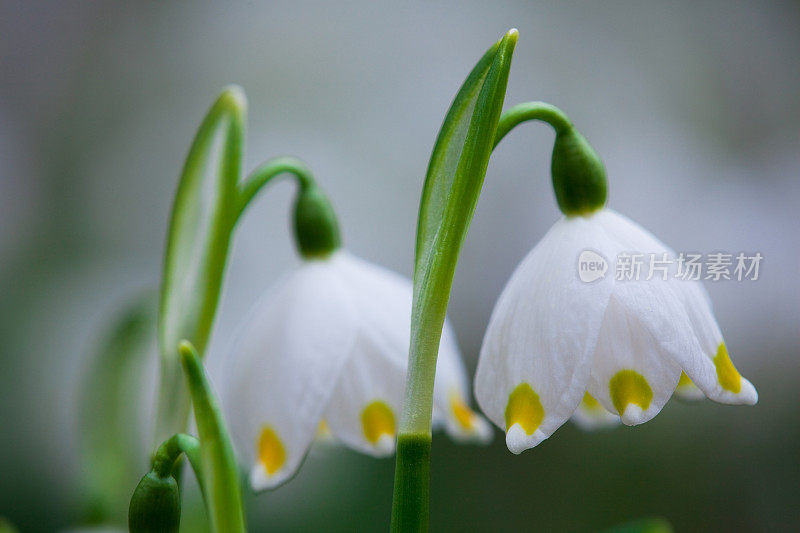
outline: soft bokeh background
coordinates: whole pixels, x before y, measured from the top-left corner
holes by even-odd
[[[246,88],[250,105],[246,168],[279,153],[298,155],[308,162],[338,207],[347,246],[355,253],[410,275],[417,205],[428,156],[445,111],[463,78],[483,51],[510,26],[520,30],[506,103],[542,98],[564,108],[604,158],[610,181],[610,205],[634,218],[678,250],[760,252],[765,256],[759,281],[707,284],[734,360],[759,389],[761,402],[753,408],[671,402],[652,423],[588,435],[568,424],[537,449],[512,457],[499,434],[489,449],[457,446],[439,434],[433,446],[432,523],[433,530],[590,530],[643,516],[664,515],[682,531],[795,531],[800,529],[800,364],[800,248],[797,212],[800,190],[800,5],[796,2],[616,2],[570,3],[450,1],[405,6],[384,2],[148,3],[61,2],[57,4],[4,0],[0,10],[0,512],[27,531],[50,531],[76,524],[80,499],[76,401],[88,358],[114,313],[134,294],[157,285],[168,213],[180,168],[195,129],[220,87],[235,82]],[[543,125],[519,128],[495,153],[455,280],[450,313],[471,371],[494,300],[517,263],[557,217],[548,174],[552,132]],[[296,478],[280,490],[248,500],[252,530],[386,530],[390,506],[393,464],[338,449],[315,451]],[[274,185],[247,214],[237,233],[210,358],[225,350],[237,322],[260,292],[297,261],[287,230],[291,183]]]

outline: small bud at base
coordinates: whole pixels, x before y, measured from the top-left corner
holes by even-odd
[[[143,477],[137,486],[131,499],[129,510],[128,524],[130,532],[135,533],[175,532],[179,530],[181,507],[179,489],[176,481],[172,476],[161,477],[152,471]]]

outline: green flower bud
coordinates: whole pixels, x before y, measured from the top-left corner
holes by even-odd
[[[320,188],[313,184],[306,187],[301,188],[294,206],[294,227],[296,243],[300,253],[306,259],[325,257],[340,247],[341,242],[337,218],[333,209],[328,199]]]
[[[561,211],[568,216],[585,215],[600,209],[605,205],[607,193],[607,185],[604,165],[594,150],[580,133],[575,128],[570,127],[557,130],[551,165],[552,180],[557,202]]]
[[[131,533],[160,533],[175,532],[179,530],[181,507],[179,489],[176,481],[172,476],[162,477],[151,471],[141,479],[131,499],[129,510],[128,525]]]

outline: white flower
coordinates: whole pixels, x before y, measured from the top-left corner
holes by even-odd
[[[566,217],[557,222],[517,268],[496,304],[484,339],[475,380],[476,399],[488,418],[506,432],[507,446],[514,454],[535,446],[548,437],[574,413],[587,392],[610,413],[618,414],[626,425],[645,423],[659,412],[680,383],[693,382],[707,397],[719,402],[735,404],[755,404],[758,393],[749,381],[741,377],[731,362],[707,295],[699,282],[676,279],[674,261],[664,281],[659,273],[648,280],[649,253],[674,259],[674,253],[644,229],[611,209],[602,209],[590,215]],[[646,254],[639,280],[615,280],[614,268],[590,282],[582,281],[578,274],[578,257],[587,249],[607,260],[631,251]]]
[[[240,331],[232,353],[224,365],[223,402],[238,452],[251,465],[250,480],[255,491],[273,487],[290,478],[297,470],[320,427],[353,449],[378,457],[394,453],[396,429],[403,400],[409,343],[412,290],[410,282],[401,276],[361,260],[341,250],[323,259],[305,260],[300,268],[288,275],[259,302]],[[467,379],[453,333],[447,325],[442,337],[435,391],[435,413],[444,420],[447,431],[456,438],[484,440],[492,435],[489,423],[466,407]]]

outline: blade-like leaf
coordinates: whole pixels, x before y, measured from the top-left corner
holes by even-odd
[[[183,430],[188,412],[188,402],[183,391],[177,347],[182,339],[190,340],[202,355],[209,337],[219,297],[232,229],[236,220],[238,205],[237,187],[243,150],[245,98],[241,89],[234,87],[224,90],[211,107],[196,135],[187,157],[174,202],[168,234],[159,306],[159,348],[162,358],[162,378],[156,442],[160,442],[175,433]]]
[[[432,390],[433,378],[439,341],[458,255],[467,232],[482,186],[503,104],[513,51],[518,35],[516,30],[510,30],[500,41],[487,51],[464,82],[448,112],[433,151],[422,195],[418,225],[414,283],[414,302],[412,318],[411,351],[409,382],[428,382],[422,388]],[[426,410],[424,406],[410,404],[406,412],[409,416]],[[430,424],[424,419],[408,422],[416,431]],[[427,393],[422,393],[406,399],[412,402],[426,402]]]
[[[203,491],[213,532],[236,533],[245,531],[240,480],[230,437],[217,401],[197,352],[189,342],[184,341],[180,345],[180,355],[192,402],[200,443],[200,456],[202,475]]]
[[[501,40],[486,52],[464,82],[446,116],[432,154],[421,200],[417,234],[409,364],[403,413],[398,440],[391,532],[427,531],[429,524],[429,466],[433,393],[437,355],[457,259],[475,209],[490,157],[503,104],[513,51],[518,35],[516,30],[510,30]]]
[[[175,199],[169,230],[161,293],[160,342],[163,353],[175,352],[181,339],[189,339],[201,353],[205,346],[219,292],[231,227],[234,222],[236,187],[240,171],[244,122],[244,96],[239,89],[227,89],[216,100],[199,129],[186,161]]]
[[[434,146],[427,170],[420,203],[416,241],[415,270],[415,277],[422,259],[427,256],[434,237],[439,227],[450,190],[456,174],[456,169],[460,159],[477,99],[496,54],[501,41],[497,41],[479,60],[462,85],[447,113]]]
[[[135,484],[146,464],[149,455],[138,423],[142,402],[130,399],[142,400],[145,379],[149,379],[150,364],[155,356],[156,300],[154,291],[137,298],[126,306],[112,324],[96,356],[92,359],[81,387],[80,426],[82,465],[81,471],[84,481],[85,523],[123,523],[131,486]]]

